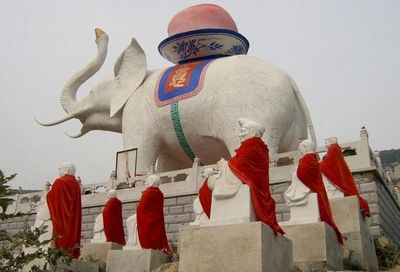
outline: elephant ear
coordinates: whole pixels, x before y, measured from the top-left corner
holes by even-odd
[[[118,59],[115,64],[114,68],[114,72],[118,88],[117,92],[111,100],[110,109],[110,117],[113,117],[125,104],[128,99],[136,89],[140,86],[144,79],[146,74],[147,69],[146,56],[143,50],[136,40],[132,38],[131,44],[127,47]]]

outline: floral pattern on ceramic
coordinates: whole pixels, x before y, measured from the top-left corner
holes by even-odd
[[[185,60],[191,57],[195,57],[198,56],[199,52],[203,51],[207,51],[211,53],[216,52],[217,49],[220,49],[224,46],[215,41],[208,39],[200,38],[198,39],[184,40],[180,42],[178,41],[177,41],[175,46],[172,47],[174,51],[179,57],[181,60]]]
[[[230,30],[222,29],[201,29],[177,34],[162,41],[159,46],[159,53],[165,58],[174,63],[179,63],[204,58],[209,58],[221,56],[229,56],[233,55],[246,54],[249,47],[249,43],[245,37],[238,33]]]

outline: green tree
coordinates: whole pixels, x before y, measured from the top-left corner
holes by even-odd
[[[2,212],[0,214],[0,219],[1,221],[6,219],[10,217],[10,216],[6,214],[6,211],[9,204],[11,204],[12,199],[8,198],[10,196],[16,194],[17,190],[10,189],[9,185],[7,183],[11,180],[17,175],[15,174],[14,174],[8,177],[5,176],[2,170],[0,170],[0,207],[2,208]]]

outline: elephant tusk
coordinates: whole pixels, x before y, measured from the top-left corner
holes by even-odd
[[[79,134],[75,135],[71,135],[65,132],[66,135],[71,138],[79,138],[86,134],[88,132],[80,132]]]
[[[37,120],[35,116],[34,120],[40,125],[45,126],[52,126],[57,125],[64,122],[74,118],[74,116],[72,115],[68,115],[70,116],[67,116],[57,121],[50,123],[43,123]]]

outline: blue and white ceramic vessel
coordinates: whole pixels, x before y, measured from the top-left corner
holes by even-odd
[[[244,36],[234,31],[223,29],[200,29],[198,30],[189,31],[177,34],[167,38],[161,42],[158,48],[161,55],[168,60],[176,64],[195,60],[225,56],[230,56],[234,55],[247,54],[249,47],[249,42]]]

